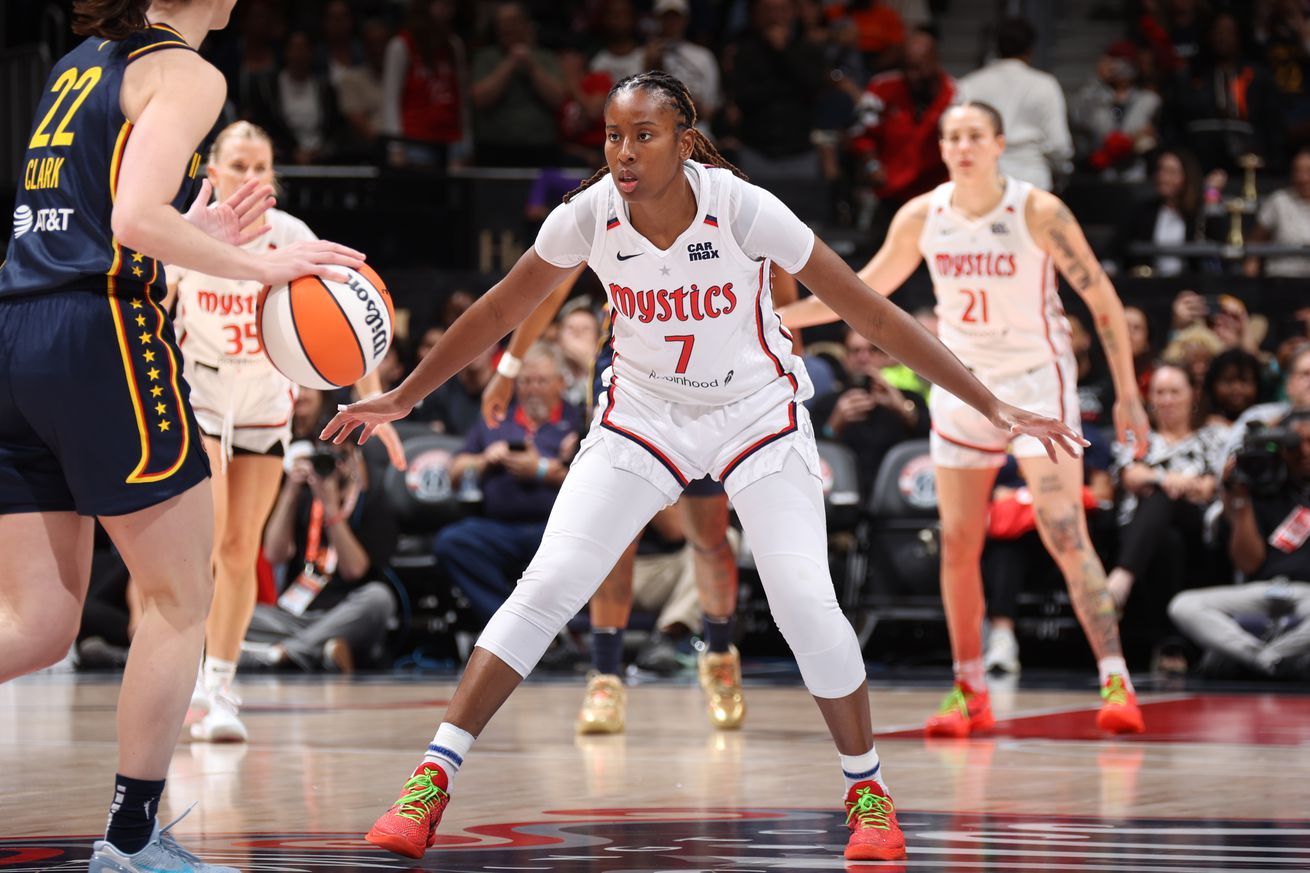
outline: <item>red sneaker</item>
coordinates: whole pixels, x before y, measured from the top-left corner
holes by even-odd
[[[847,825],[852,832],[844,854],[845,858],[851,860],[900,860],[906,857],[904,836],[896,820],[893,802],[879,783],[873,780],[867,780],[856,784],[849,789],[845,804],[847,811]]]
[[[973,732],[993,728],[995,721],[991,710],[989,694],[986,690],[975,691],[963,682],[957,682],[954,688],[944,699],[937,713],[926,721],[925,732],[927,736],[964,738]]]
[[[1118,674],[1110,674],[1101,692],[1103,703],[1097,717],[1097,726],[1102,730],[1116,734],[1143,733],[1145,729],[1144,720],[1135,698],[1135,694],[1126,687],[1123,677]]]
[[[437,764],[424,763],[406,782],[401,796],[386,813],[379,817],[365,837],[367,841],[395,853],[416,859],[421,858],[427,848],[434,844],[436,827],[449,800],[447,775]]]

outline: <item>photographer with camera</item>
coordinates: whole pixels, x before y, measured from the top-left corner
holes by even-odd
[[[507,597],[538,548],[569,463],[578,449],[581,426],[580,411],[564,402],[566,364],[559,346],[539,341],[524,354],[515,382],[515,402],[510,405],[502,422],[493,429],[480,417],[466,438],[462,451],[453,458],[448,472],[453,482],[460,482],[467,473],[476,474],[483,497],[484,515],[462,519],[443,528],[436,536],[434,548],[439,568],[470,602],[480,624],[487,621]]]
[[[1169,605],[1169,615],[1179,629],[1207,652],[1203,670],[1219,674],[1233,662],[1264,677],[1303,678],[1310,674],[1310,407],[1291,411],[1273,426],[1252,425],[1235,459],[1228,464],[1222,485],[1224,515],[1230,528],[1229,552],[1234,564],[1251,581],[1245,584],[1181,592]]]
[[[273,644],[254,655],[256,666],[351,672],[357,662],[374,663],[381,657],[385,636],[397,621],[397,601],[385,574],[398,537],[398,525],[381,488],[371,488],[362,452],[356,445],[300,440],[289,446],[284,463],[285,477],[264,533],[263,553],[274,566],[286,565],[285,584],[276,605],[258,604],[246,640]]]
[[[1231,459],[1240,449],[1251,425],[1255,423],[1271,425],[1295,409],[1310,409],[1310,340],[1306,340],[1290,354],[1286,363],[1284,389],[1286,400],[1258,404],[1247,409],[1229,429],[1224,449],[1224,459]]]

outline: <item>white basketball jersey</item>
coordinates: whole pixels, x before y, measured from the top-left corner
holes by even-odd
[[[792,344],[772,306],[769,258],[754,260],[741,249],[728,225],[731,185],[748,185],[727,170],[694,165],[698,182],[697,215],[668,250],[660,250],[632,228],[622,199],[608,175],[581,196],[603,197],[596,210],[597,224],[587,262],[606,287],[613,315],[614,362],[611,371],[617,391],[638,390],[671,401],[699,405],[721,405],[752,394],[771,383],[783,382],[799,400],[813,392],[802,363],[792,355]]]
[[[930,271],[934,285],[940,340],[970,368],[985,374],[1001,376],[1028,371],[1071,354],[1070,329],[1060,301],[1052,259],[1036,245],[1026,225],[1025,206],[1033,185],[1007,176],[1004,196],[993,211],[976,219],[968,219],[950,205],[955,183],[943,183],[930,194],[928,215],[918,244]]]
[[[199,272],[168,267],[167,276],[179,286],[174,323],[179,345],[187,361],[215,367],[222,362],[241,365],[243,373],[266,369],[269,376],[284,379],[267,359],[258,338],[256,319],[256,304],[262,287],[260,282],[213,277]],[[317,238],[304,222],[280,210],[272,209],[265,213],[271,230],[247,245],[248,250],[265,251]]]

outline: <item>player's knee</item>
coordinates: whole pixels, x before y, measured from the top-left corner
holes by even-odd
[[[983,549],[985,532],[963,529],[951,529],[943,528],[941,532],[941,550],[943,561],[948,564],[971,564],[977,562]]]
[[[216,544],[216,558],[219,563],[236,568],[252,568],[258,559],[261,538],[260,531],[235,530],[229,529],[224,531]]]

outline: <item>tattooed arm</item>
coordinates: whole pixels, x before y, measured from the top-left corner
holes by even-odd
[[[1067,207],[1055,196],[1043,191],[1034,190],[1028,199],[1026,210],[1027,223],[1037,244],[1051,256],[1060,272],[1088,305],[1104,349],[1114,383],[1116,398],[1113,417],[1119,442],[1127,445],[1127,435],[1132,432],[1136,454],[1139,458],[1146,450],[1149,425],[1137,384],[1123,306],[1111,282],[1089,246],[1077,221]]]

